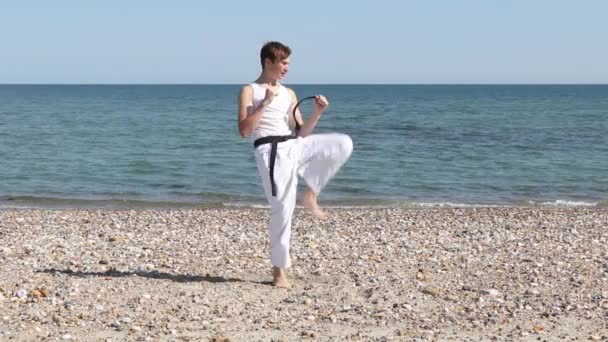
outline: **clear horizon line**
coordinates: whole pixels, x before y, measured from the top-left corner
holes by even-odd
[[[379,82],[363,83],[328,83],[324,82],[314,83],[305,82],[301,83],[294,83],[284,82],[284,84],[297,85],[418,85],[422,86],[431,85],[608,85],[608,82],[574,82],[570,83],[562,82],[549,83],[519,82],[506,82],[502,83],[486,82],[475,83],[471,82],[457,83],[447,82],[443,83],[439,82],[419,83],[399,83],[393,82],[383,83]],[[4,86],[27,85],[238,85],[243,85],[248,83],[196,83],[178,82],[174,83],[170,82],[165,83],[161,82],[151,82],[147,83],[137,82],[88,82],[84,83],[72,82],[62,82],[18,83],[8,83],[0,82],[0,85]]]

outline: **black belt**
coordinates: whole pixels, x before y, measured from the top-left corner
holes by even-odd
[[[271,183],[272,195],[273,197],[276,196],[276,185],[274,179],[274,169],[277,151],[278,143],[287,141],[288,140],[298,138],[292,135],[287,136],[268,136],[260,138],[254,141],[254,147],[258,148],[257,147],[264,144],[271,144],[270,158],[269,165],[269,174]]]

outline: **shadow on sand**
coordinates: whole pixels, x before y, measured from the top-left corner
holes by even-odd
[[[107,277],[118,278],[136,276],[152,279],[159,279],[168,280],[181,283],[192,282],[225,283],[231,283],[246,282],[265,285],[272,285],[270,281],[265,282],[244,280],[236,278],[227,278],[220,276],[212,276],[208,274],[204,276],[196,275],[185,275],[154,271],[148,271],[122,272],[113,268],[104,272],[88,272],[57,269],[48,269],[36,271],[39,273],[58,274],[56,273],[64,274],[75,277],[85,278],[90,277]]]

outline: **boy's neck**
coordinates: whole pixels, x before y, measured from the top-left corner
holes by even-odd
[[[258,77],[257,83],[263,84],[267,84],[271,86],[275,86],[279,84],[278,80],[270,77],[262,73],[259,78]]]

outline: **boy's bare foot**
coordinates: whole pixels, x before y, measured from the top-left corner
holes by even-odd
[[[285,271],[282,269],[277,267],[273,267],[273,278],[272,285],[277,287],[282,288],[288,289],[292,287],[287,278]]]
[[[315,216],[319,218],[324,218],[325,214],[318,205],[317,200],[317,194],[313,192],[313,191],[309,189],[305,193],[303,197],[303,205],[310,210],[311,213]]]

